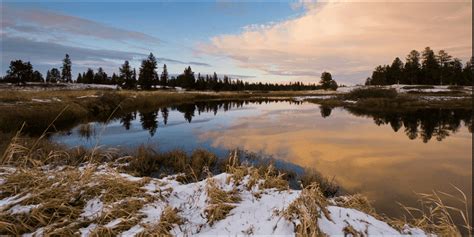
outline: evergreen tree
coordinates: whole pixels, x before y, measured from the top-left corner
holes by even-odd
[[[420,74],[421,67],[420,62],[420,54],[417,50],[413,50],[407,55],[404,69],[404,73],[406,80],[402,83],[405,84],[414,84],[418,83]]]
[[[86,76],[83,76],[84,83],[89,84],[95,83],[94,82],[94,71],[90,68],[89,67],[85,75]]]
[[[454,59],[449,65],[448,71],[450,72],[448,81],[447,79],[446,82],[446,83],[452,85],[462,85],[464,84],[463,71],[463,65],[460,59],[456,58],[454,58]]]
[[[79,73],[76,80],[76,83],[83,83],[83,79],[81,73]]]
[[[50,83],[51,81],[51,74],[50,70],[47,70],[46,79],[46,83]]]
[[[332,75],[328,72],[323,72],[321,76],[320,84],[323,89],[328,90],[326,89],[336,90],[337,88],[338,87],[336,81],[332,79]]]
[[[450,72],[449,67],[451,62],[452,56],[443,50],[439,50],[437,58],[439,63],[439,77],[440,85],[443,85],[443,79],[447,81],[451,75],[450,76]]]
[[[153,86],[157,80],[156,75],[157,62],[156,59],[151,52],[150,54],[146,60],[143,60],[139,71],[139,75],[138,84],[140,85],[141,89],[148,90],[152,88],[152,84]]]
[[[93,81],[94,84],[107,84],[107,75],[101,67],[100,66],[97,72],[94,76]]]
[[[72,64],[68,54],[66,54],[64,60],[63,58],[63,63],[61,77],[61,82],[71,83],[72,81],[72,77],[71,68]]]
[[[194,73],[189,65],[184,71],[183,74],[182,74],[177,77],[177,81],[178,85],[182,87],[187,89],[191,89],[194,88],[195,80]]]
[[[474,57],[471,57],[470,59],[466,64],[463,70],[463,76],[464,80],[463,81],[463,85],[466,85],[473,86],[474,78]]]
[[[50,72],[50,78],[49,82],[52,83],[56,83],[60,81],[61,80],[61,76],[60,71],[56,68],[52,68]]]
[[[16,60],[10,62],[9,70],[7,71],[6,80],[10,82],[20,84],[24,84],[27,82],[32,80],[33,76],[33,68],[30,62],[24,62],[21,60]]]
[[[162,86],[166,86],[167,85],[169,76],[168,73],[166,64],[164,64],[163,67],[163,71],[160,76],[160,83]]]
[[[44,82],[44,79],[42,75],[39,71],[35,70],[33,73],[32,78],[32,82]]]
[[[131,66],[129,65],[129,61],[125,61],[123,65],[119,68],[119,76],[122,83],[120,83],[120,86],[125,89],[135,89],[136,87],[136,79],[134,79],[134,73],[131,69]]]
[[[423,79],[422,84],[428,84],[430,85],[439,84],[439,65],[435,55],[433,51],[430,47],[426,47],[424,51],[422,53],[422,71]]]
[[[388,72],[389,74],[387,79],[387,83],[391,85],[394,84],[399,84],[403,79],[404,78],[403,73],[403,63],[398,57],[396,58],[395,58],[390,67]]]

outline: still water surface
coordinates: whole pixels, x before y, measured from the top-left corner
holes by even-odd
[[[224,157],[228,150],[237,147],[254,152],[261,152],[302,167],[312,167],[329,177],[333,177],[346,191],[363,193],[371,199],[377,211],[393,216],[399,216],[402,212],[397,202],[412,206],[417,206],[415,192],[429,192],[433,190],[453,192],[452,184],[460,188],[467,194],[472,206],[472,165],[472,127],[471,118],[472,110],[449,110],[427,109],[408,112],[370,113],[339,108],[330,108],[310,103],[297,103],[289,101],[243,102],[213,102],[190,104],[131,113],[108,123],[90,123],[91,129],[86,131],[83,124],[66,133],[53,135],[52,139],[70,146],[83,146],[92,147],[96,144],[110,146],[133,147],[143,144],[154,146],[163,151],[179,148],[189,151],[199,147],[208,149]]]

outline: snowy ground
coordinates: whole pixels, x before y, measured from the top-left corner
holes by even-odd
[[[261,189],[258,184],[264,181],[259,182],[249,190],[247,186],[251,176],[246,176],[237,185],[231,174],[224,173],[196,183],[184,184],[176,181],[172,175],[161,179],[153,179],[133,177],[127,174],[117,174],[127,181],[144,183],[142,188],[151,198],[139,211],[141,218],[135,225],[121,231],[121,236],[134,236],[161,222],[165,208],[170,207],[175,208],[178,214],[184,221],[180,224],[174,224],[169,232],[173,235],[178,236],[253,235],[268,235],[295,236],[295,227],[301,222],[298,218],[290,221],[282,214],[289,205],[301,195],[302,191],[292,190]],[[405,235],[426,236],[422,230],[405,226],[402,230],[398,230],[373,216],[354,209],[337,206],[335,201],[328,200],[329,206],[323,207],[328,211],[329,217],[323,214],[315,221],[322,233],[332,236],[346,236],[348,228],[363,235],[375,236],[386,235],[394,236]],[[205,210],[210,206],[207,186],[211,182],[223,191],[237,190],[240,201],[228,204],[234,207],[224,219],[211,223],[206,217]],[[124,219],[120,218],[112,220],[105,224],[99,225],[97,222],[103,214],[109,212],[111,207],[103,201],[101,196],[89,199],[84,206],[79,221],[89,221],[87,226],[80,228],[77,234],[88,236],[98,227],[113,229],[120,225]],[[27,200],[31,194],[17,195],[0,200],[0,211],[9,215],[29,214],[42,204],[23,205],[22,201]],[[41,236],[48,226],[44,226],[25,236],[37,235]],[[0,174],[0,180],[6,177],[11,170]],[[104,168],[100,173],[115,172]],[[54,180],[54,172],[49,177]]]
[[[442,92],[452,92],[453,90],[449,88],[450,87],[446,85],[440,86],[442,85],[429,86],[427,87],[434,87],[432,88],[426,88],[427,86],[425,85],[407,85],[400,84],[396,85],[382,86],[377,86],[377,88],[383,88],[388,89],[392,88],[398,90],[396,91],[400,93],[417,92],[431,93]],[[337,91],[341,93],[347,93],[351,91],[351,90],[363,88],[367,88],[370,86],[355,85],[357,86],[338,87]],[[456,89],[464,92],[470,94],[472,94],[472,87],[470,86],[465,86],[458,89]]]

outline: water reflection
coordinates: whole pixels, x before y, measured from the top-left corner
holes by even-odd
[[[377,112],[351,108],[347,108],[352,115],[372,117],[374,121],[378,126],[383,125],[390,125],[395,133],[404,126],[404,132],[408,138],[412,140],[418,138],[419,138],[425,143],[434,137],[437,141],[441,141],[450,135],[456,133],[460,128],[462,122],[472,134],[472,110],[462,109],[421,109],[406,111],[399,111],[395,112],[391,111],[375,111]]]
[[[349,107],[345,109],[351,114],[360,117],[371,117],[377,126],[390,125],[394,132],[398,132],[403,127],[404,132],[409,139],[413,140],[419,138],[425,143],[434,138],[438,141],[442,141],[452,134],[456,133],[463,124],[472,134],[472,110],[462,109],[421,109],[405,111],[374,111],[358,109]],[[126,114],[119,118],[120,122],[126,130],[130,129],[132,121],[136,119],[138,113],[141,126],[144,130],[148,130],[151,137],[153,137],[157,131],[159,126],[159,115],[161,110],[161,117],[163,125],[167,125],[170,110],[180,112],[186,122],[191,123],[196,115],[201,115],[201,113],[212,113],[215,117],[219,111],[227,112],[232,109],[237,109],[250,104],[263,104],[282,102],[277,100],[269,100],[253,101],[243,100],[241,101],[216,101],[192,103],[188,103],[169,107],[165,107],[150,111],[137,111]],[[322,118],[326,118],[330,117],[333,107],[325,105],[320,105],[319,110]],[[304,102],[287,100],[286,103],[298,105]],[[81,131],[80,135],[88,138],[92,135]],[[297,113],[300,111],[291,111]]]
[[[400,210],[396,202],[400,202],[414,207],[417,203],[413,192],[429,192],[433,189],[449,192],[452,184],[458,186],[472,199],[471,181],[472,139],[472,110],[452,109],[424,109],[394,112],[370,112],[352,109],[335,108],[308,103],[288,101],[269,100],[263,101],[243,101],[214,101],[180,105],[140,111],[124,114],[107,124],[91,123],[89,128],[77,126],[70,135],[56,135],[53,139],[72,146],[80,145],[95,146],[96,142],[91,142],[87,139],[96,135],[95,131],[101,131],[99,144],[115,146],[133,146],[157,142],[160,150],[168,150],[182,148],[188,151],[201,147],[212,151],[222,156],[227,154],[227,150],[238,147],[253,152],[260,152],[302,167],[314,168],[328,177],[335,177],[345,190],[364,193],[372,200],[379,211],[392,215],[398,215]],[[101,126],[107,126],[103,133]]]

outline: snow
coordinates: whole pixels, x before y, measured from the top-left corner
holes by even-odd
[[[231,174],[223,173],[198,182],[186,184],[179,183],[175,180],[176,176],[169,176],[161,179],[153,178],[142,186],[146,193],[155,197],[147,202],[136,214],[143,217],[135,225],[119,234],[121,236],[134,236],[145,230],[146,226],[153,226],[159,223],[163,212],[167,206],[176,209],[178,214],[185,221],[180,226],[175,225],[170,234],[178,236],[254,235],[265,235],[294,236],[295,226],[299,223],[298,219],[290,221],[281,215],[287,207],[302,194],[300,190],[287,190],[279,191],[275,189],[261,189],[256,185],[249,191],[246,186],[251,177],[245,176],[239,184],[234,183]],[[350,227],[354,230],[365,235],[390,235],[394,236],[409,235],[426,236],[422,230],[406,226],[400,231],[392,227],[385,222],[363,212],[354,209],[337,206],[333,200],[329,199],[330,205],[326,207],[329,213],[328,218],[322,213],[316,222],[323,233],[329,236],[345,236],[345,228]],[[209,207],[207,190],[209,179],[213,179],[216,186],[225,191],[237,190],[241,200],[236,203],[228,203],[234,207],[224,219],[216,221],[210,226],[204,211]],[[110,207],[102,202],[99,196],[87,201],[81,214],[82,221],[90,221],[89,225],[78,230],[81,236],[89,236],[95,228],[100,226],[94,222],[102,213]],[[27,213],[38,205],[32,205],[24,206],[16,204],[28,196],[15,195],[11,197],[0,200],[0,207],[13,206],[9,209],[9,213]],[[103,226],[112,229],[124,221],[121,217],[111,221]],[[126,174],[120,174],[120,176],[132,182],[142,182],[144,179]],[[42,228],[28,235],[42,234]],[[103,169],[98,171],[102,174],[114,171]]]
[[[378,220],[371,216],[367,214],[354,209],[338,207],[336,206],[329,206],[327,208],[330,214],[331,220],[327,219],[324,215],[318,221],[318,226],[320,227],[321,231],[331,236],[337,235],[338,236],[344,236],[344,228],[347,226],[351,226],[356,231],[362,233],[366,233],[369,235],[400,235],[400,232],[391,227],[386,223]]]
[[[44,103],[48,103],[52,101],[49,99],[37,99],[33,98],[32,101],[35,102]]]
[[[21,198],[21,194],[17,194],[17,195],[5,198],[1,200],[0,201],[0,210],[2,210],[5,208],[18,203],[30,197],[31,195],[29,194],[25,195],[22,197]]]
[[[86,96],[81,96],[75,97],[80,99],[85,98],[96,98],[100,96],[97,95],[84,95]]]
[[[87,202],[81,215],[81,217],[83,217],[87,219],[93,219],[99,217],[104,207],[104,205],[100,200],[100,199],[96,197],[97,198],[92,199]]]
[[[81,233],[81,237],[85,237],[89,236],[92,232],[97,226],[98,225],[93,223],[87,226],[88,227],[80,228],[79,230]]]
[[[40,205],[25,205],[27,206],[19,205],[15,205],[9,209],[9,212],[12,214],[25,214],[29,213],[32,209],[37,207]]]
[[[452,91],[449,87],[448,85],[434,85],[429,87],[434,87],[432,88],[426,88],[426,85],[414,85],[394,84],[396,85],[378,86],[364,86],[360,85],[343,87],[339,87],[336,92],[347,93],[355,89],[361,89],[373,87],[387,89],[395,89],[400,93],[407,93],[412,91],[421,92],[431,93],[442,92],[448,92]],[[462,88],[460,90],[466,93],[472,94],[472,89],[469,85],[464,87],[460,87]]]
[[[126,237],[131,236],[136,236],[136,235],[144,230],[144,228],[139,225],[136,225],[129,229],[130,230],[125,231],[118,236]]]

